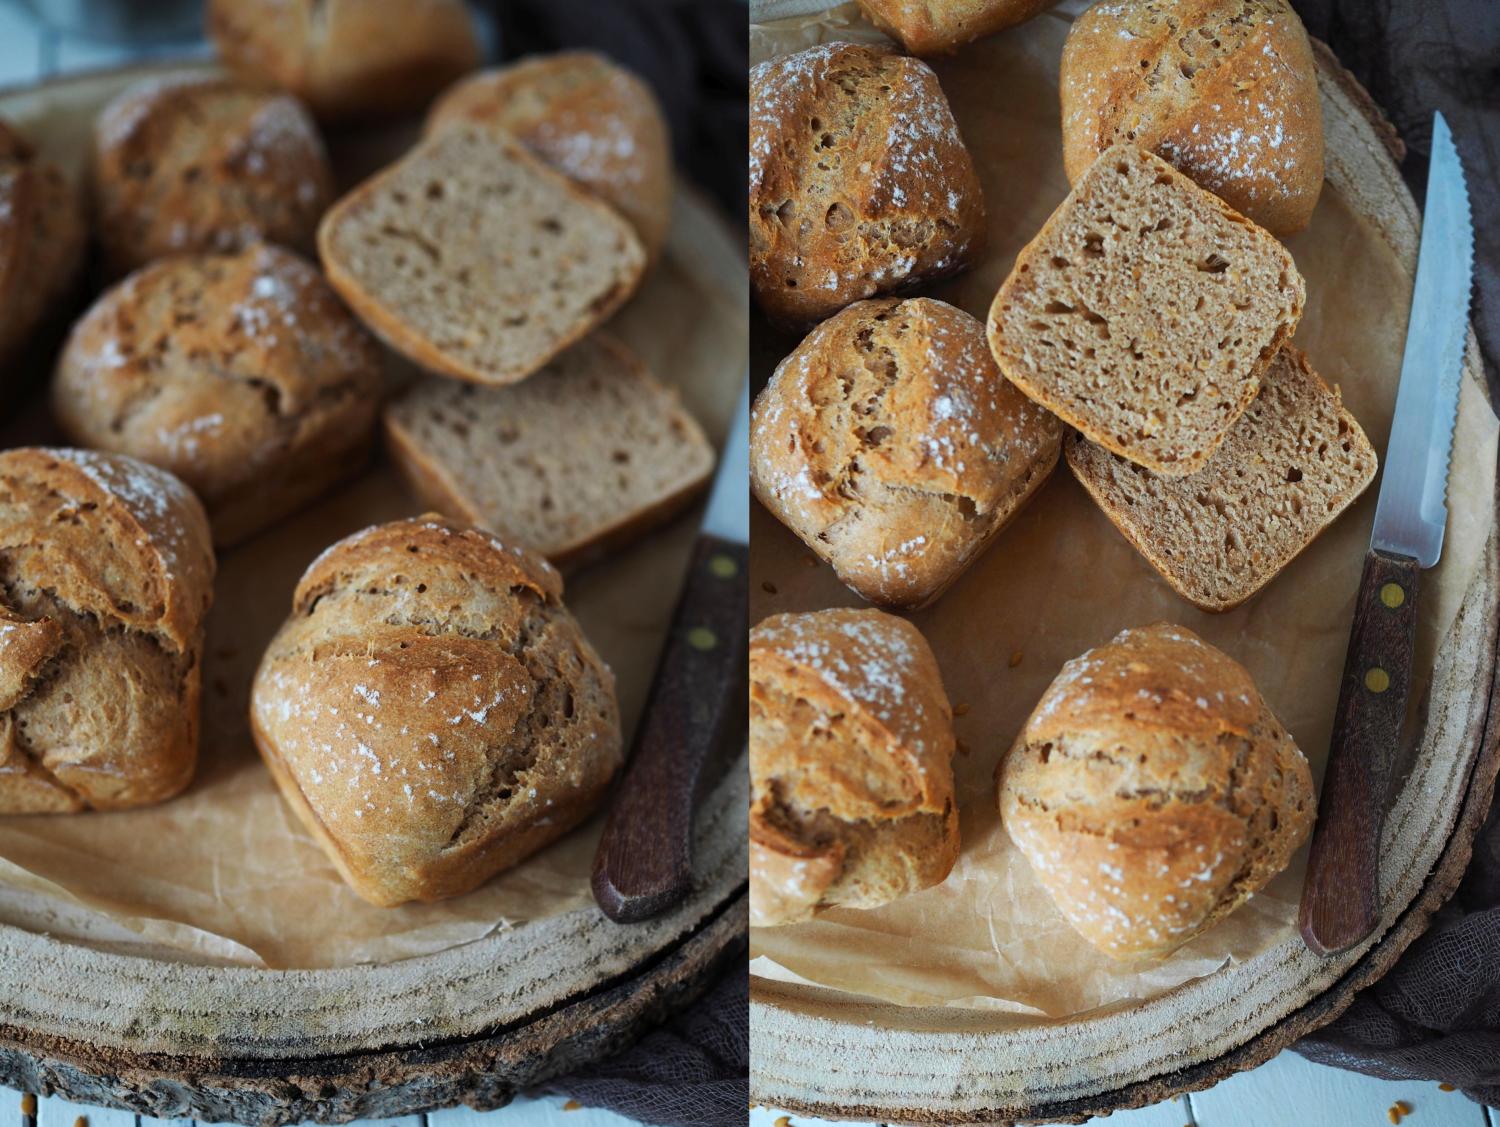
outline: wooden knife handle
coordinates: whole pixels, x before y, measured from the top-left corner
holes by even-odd
[[[1300,929],[1307,946],[1318,955],[1332,955],[1356,945],[1374,930],[1379,916],[1379,849],[1384,807],[1402,732],[1412,672],[1420,567],[1413,558],[1372,550],[1366,554],[1300,907]]]
[[[746,692],[748,639],[748,546],[703,534],[695,546],[687,576],[622,780],[617,786],[594,863],[592,887],[597,903],[611,919],[623,923],[645,920],[675,905],[690,891],[693,815],[706,761],[736,726],[742,739]]]

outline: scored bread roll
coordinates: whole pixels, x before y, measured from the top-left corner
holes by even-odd
[[[537,156],[611,205],[634,225],[650,260],[658,259],[671,222],[672,156],[668,126],[651,87],[633,72],[592,51],[567,51],[524,58],[512,64],[470,76],[447,90],[429,112],[425,130],[427,136],[461,122],[475,122],[509,132]]]
[[[267,647],[251,688],[250,722],[256,745],[286,800],[357,895],[378,906],[442,899],[469,891],[572,829],[597,807],[621,762],[621,740],[613,677],[562,602],[563,580],[543,559],[485,533],[431,515],[372,527],[336,543],[311,563],[294,592],[292,613]]]
[[[206,28],[223,63],[243,79],[274,82],[307,103],[320,118],[336,120],[417,110],[437,92],[479,63],[480,51],[472,18],[461,0],[209,0]]]
[[[883,298],[856,303],[819,325],[781,364],[756,402],[751,428],[751,484],[756,497],[866,600],[888,607],[918,608],[936,599],[982,552],[1050,476],[1059,458],[1063,425],[1001,376],[988,349],[982,323],[954,306],[929,298]]]
[[[928,65],[887,48],[838,41],[758,64],[750,76],[750,269],[752,288],[764,312],[780,324],[805,327],[860,299],[930,281],[966,269],[982,249],[986,229],[983,197],[975,168],[936,76]]]
[[[958,856],[959,838],[951,762],[955,746],[951,711],[934,657],[918,630],[902,619],[873,610],[837,610],[772,616],[758,624],[750,635],[750,870],[751,923],[759,927],[795,923],[831,905],[870,909],[944,880]]]
[[[212,600],[215,565],[207,520],[196,497],[172,475],[129,457],[72,449],[18,448],[0,453],[0,814],[55,813],[126,808],[162,801],[187,787],[196,766],[204,621]]]
[[[859,0],[859,6],[867,19],[899,42],[911,54],[922,56],[951,52],[965,44],[1027,21],[1053,5],[1058,0],[924,0],[920,4],[909,0]]]
[[[1038,703],[998,770],[999,802],[1003,825],[1068,923],[1097,949],[1115,959],[1161,958],[1227,916],[1281,871],[1309,832],[1316,809],[1308,761],[1264,702],[1245,668],[1183,627],[1160,623],[1131,630],[1067,663]]]
[[[1305,228],[1319,197],[1324,177],[1324,143],[1316,66],[1306,31],[1288,0],[1126,0],[1095,4],[1074,21],[1065,44],[1060,73],[1065,168],[1070,181],[1077,184],[1098,154],[1117,142],[1130,142],[1151,150],[1272,233],[1283,237]]]

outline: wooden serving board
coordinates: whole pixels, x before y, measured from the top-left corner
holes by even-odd
[[[1500,760],[1500,717],[1494,715],[1500,575],[1495,499],[1486,487],[1460,516],[1476,534],[1478,565],[1449,629],[1424,647],[1425,697],[1416,710],[1413,755],[1390,806],[1383,844],[1380,928],[1371,940],[1338,958],[1320,959],[1308,953],[1292,926],[1266,949],[1150,998],[1049,1018],[961,1005],[899,1005],[799,981],[751,976],[752,1099],[759,1104],[828,1118],[920,1123],[1073,1122],[1211,1085],[1237,1071],[1253,1067],[1345,1010],[1356,991],[1384,974],[1456,886],[1490,801]],[[1326,197],[1399,264],[1400,282],[1372,298],[1390,324],[1404,324],[1417,255],[1420,215],[1396,167],[1401,142],[1362,89],[1320,43],[1317,52],[1327,148]],[[760,511],[753,525],[752,621],[766,614],[849,600],[817,568],[798,570],[784,531]],[[1013,72],[994,76],[992,94],[956,108],[962,129],[1002,130],[1020,117],[1056,131],[1055,73],[1024,64],[1023,51]],[[983,667],[1006,639],[985,637],[982,600],[1027,599],[1027,591],[1005,588],[1006,562],[987,558],[944,599],[982,601],[949,613],[970,622],[968,651],[960,647],[943,674],[962,684],[1004,676],[1004,650],[993,673]],[[1493,427],[1478,351],[1471,334],[1464,364],[1468,418]],[[962,53],[934,64],[947,89],[984,90],[986,75]],[[986,200],[1023,198],[1036,183],[1001,183],[991,168]],[[939,295],[972,306],[974,282],[961,279]],[[1350,604],[1351,589],[1326,592],[1331,615]],[[777,358],[756,336],[757,376]],[[1321,324],[1324,346],[1349,330]],[[984,769],[990,769],[1004,742],[985,748]],[[1008,36],[1058,32],[1027,24]],[[1023,130],[1009,144],[1016,150],[1036,140]],[[1119,562],[1090,559],[1086,566],[1108,569]],[[1317,278],[1309,275],[1310,302],[1317,300]],[[1042,525],[1056,511],[1024,517]],[[1044,613],[1031,638],[1050,629]],[[1475,473],[1475,467],[1455,464],[1454,474]],[[1041,497],[1032,508],[1068,499]]]
[[[328,958],[316,948],[317,933],[336,938],[357,909],[331,881],[326,914],[309,929],[314,942],[287,948],[281,971],[192,952],[94,908],[109,898],[108,877],[81,891],[94,906],[0,882],[0,991],[0,1085],[162,1117],[261,1124],[391,1117],[459,1103],[481,1110],[505,1104],[517,1090],[614,1052],[696,996],[726,967],[742,961],[747,923],[745,896],[747,776],[742,757],[712,776],[695,827],[694,893],[678,908],[640,925],[616,926],[588,902],[586,867],[575,908],[502,928],[485,919],[475,939],[412,957],[370,962]],[[287,611],[294,578],[323,545],[365,524],[419,511],[391,469],[378,461],[359,482],[221,559],[205,672],[204,764],[188,796],[253,775],[258,767],[243,738],[246,688],[260,648]],[[723,442],[743,375],[747,300],[742,242],[691,186],[680,184],[665,258],[612,325],[683,398],[716,443]],[[617,674],[626,733],[636,724],[696,530],[696,512],[568,579],[567,601]],[[0,110],[76,171],[97,109],[123,86],[158,67],[73,77],[0,97]],[[38,386],[55,340],[38,346],[29,392],[14,414],[17,368],[0,376],[0,445],[55,440]],[[348,184],[389,158],[414,134],[406,130],[330,138],[339,179]],[[598,820],[553,847],[591,855]],[[93,815],[68,823],[85,845]],[[141,833],[150,834],[152,812],[142,811]]]

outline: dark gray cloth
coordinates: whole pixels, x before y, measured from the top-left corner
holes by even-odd
[[[745,147],[748,134],[748,14],[740,0],[500,0],[487,6],[495,13],[501,54],[505,58],[566,47],[595,49],[643,75],[660,99],[672,132],[676,162],[720,204],[729,223],[741,224],[746,200]],[[547,1090],[660,1127],[717,1127],[746,1121],[748,1102],[748,977],[742,958],[702,1000],[621,1054],[548,1084]]]
[[[1500,103],[1500,0],[1293,0],[1311,34],[1324,40],[1390,117],[1410,149],[1403,171],[1420,201],[1423,197],[1434,110],[1442,110],[1452,130],[1467,174],[1476,236],[1474,320],[1490,384],[1500,394]],[[1477,841],[1472,863],[1457,894],[1384,978],[1358,995],[1345,1015],[1295,1046],[1307,1058],[1384,1078],[1425,1078],[1453,1083],[1477,1101],[1500,1106],[1500,813],[1493,809]]]

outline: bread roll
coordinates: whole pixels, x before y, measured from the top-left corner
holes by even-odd
[[[0,363],[17,353],[55,304],[61,300],[77,278],[85,241],[85,224],[78,195],[58,166],[37,156],[29,141],[0,119]],[[0,376],[0,402],[4,402],[5,378]]]
[[[158,802],[181,791],[191,779],[196,765],[204,619],[211,603],[214,561],[206,518],[195,496],[175,477],[131,458],[79,450],[22,448],[0,452],[0,814],[69,812],[126,808]]]
[[[954,746],[951,711],[932,652],[919,632],[906,621],[874,610],[836,610],[774,616],[759,623],[750,636],[750,872],[751,922],[759,927],[795,923],[828,906],[875,907],[944,880],[958,856],[959,838],[951,765]]]
[[[323,144],[311,119],[297,100],[276,91],[217,76],[188,73],[143,80],[127,88],[103,109],[95,128],[94,187],[96,218],[107,271],[117,277],[158,257],[193,252],[230,252],[263,239],[311,254],[317,223],[331,196],[332,180]]]
[[[612,676],[561,601],[563,582],[554,569],[533,553],[431,515],[370,528],[336,543],[312,563],[296,588],[291,615],[268,646],[252,686],[250,725],[258,748],[285,798],[355,892],[378,906],[464,894],[573,828],[597,807],[621,762],[621,737]]]
[[[1055,417],[1035,405],[999,374],[979,321],[953,306],[929,298],[883,298],[856,303],[821,324],[783,361],[756,402],[751,429],[751,481],[756,497],[863,597],[884,607],[919,607],[937,598],[985,548],[1050,475],[1058,461],[1063,427]]]
[[[224,64],[245,80],[274,83],[296,95],[321,118],[332,120],[384,115],[420,109],[436,92],[478,64],[481,55],[472,19],[461,0],[209,0],[207,30]]]
[[[855,301],[956,273],[974,262],[985,238],[984,206],[977,174],[936,76],[926,64],[883,47],[837,42],[762,63],[751,71],[749,224],[751,285],[762,308],[777,323],[806,327]]]
[[[925,56],[952,52],[962,45],[1027,21],[1053,5],[1057,0],[921,0],[859,0],[859,7],[871,22],[898,41],[911,54]]]
[[[445,93],[430,111],[426,126],[427,135],[469,120],[510,132],[537,156],[611,205],[633,224],[651,260],[658,258],[671,222],[672,152],[667,122],[649,85],[627,69],[591,51],[571,51],[532,57],[464,79]]]
[[[208,510],[216,543],[224,547],[246,539],[319,495],[366,464],[382,383],[380,350],[310,263],[279,247],[256,245],[234,255],[191,255],[155,261],[103,295],[75,327],[58,364],[53,387],[54,413],[69,439],[81,445],[126,453],[170,470],[193,488]]]
[[[1070,925],[1104,954],[1120,960],[1163,957],[1228,915],[1284,868],[1309,831],[1315,814],[1312,778],[1306,759],[1262,699],[1245,668],[1182,627],[1161,623],[1120,633],[1113,641],[1067,663],[1038,704],[998,770],[999,805],[1005,827]]]
[[[1306,31],[1288,0],[1127,0],[1095,4],[1073,23],[1064,50],[1060,73],[1065,165],[1069,180],[1076,184],[1100,152],[1121,141],[1151,149],[1201,185],[1274,234],[1285,236],[1305,228],[1320,195],[1324,174],[1324,145],[1317,72]]]

